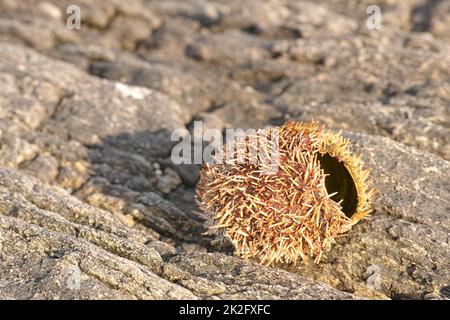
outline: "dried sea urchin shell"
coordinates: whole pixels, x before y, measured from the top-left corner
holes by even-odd
[[[368,172],[362,168],[363,162],[348,150],[349,141],[340,135],[325,131],[313,122],[289,122],[276,129],[277,135],[278,166],[276,171],[269,174],[261,170],[264,164],[253,161],[248,157],[249,152],[244,154],[243,162],[231,161],[203,165],[197,189],[197,200],[200,207],[207,216],[209,229],[231,240],[238,255],[244,258],[257,258],[262,264],[271,265],[276,262],[296,264],[300,258],[306,260],[308,256],[315,257],[315,262],[319,262],[323,252],[329,250],[336,237],[347,231],[357,222],[366,216],[370,210],[369,199],[373,192],[368,187]],[[259,148],[265,148],[267,152],[275,150],[273,140],[265,139],[265,145],[259,144]],[[268,137],[270,129],[258,130],[258,137],[264,136]],[[226,153],[226,148],[222,145],[220,152]],[[246,142],[255,137],[246,137]]]

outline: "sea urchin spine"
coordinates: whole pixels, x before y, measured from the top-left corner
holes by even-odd
[[[336,237],[347,231],[357,222],[366,216],[370,210],[369,199],[372,193],[368,185],[368,171],[364,170],[362,161],[351,153],[348,147],[349,142],[340,135],[325,131],[313,122],[289,122],[276,129],[277,169],[273,172],[264,172],[264,164],[251,158],[249,152],[240,155],[242,161],[229,161],[203,165],[197,189],[197,202],[207,217],[210,230],[214,230],[219,236],[229,238],[235,247],[237,255],[246,258],[257,258],[262,264],[270,265],[277,263],[297,263],[300,258],[306,260],[309,255],[319,262],[323,252],[329,250]],[[274,152],[273,139],[268,138],[272,130],[267,129],[257,131],[258,137],[246,137],[241,143],[264,138],[265,144],[257,146],[267,153]],[[218,156],[230,151],[230,147],[222,146]],[[238,152],[233,149],[233,156]]]

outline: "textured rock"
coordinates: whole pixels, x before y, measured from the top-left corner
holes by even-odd
[[[81,298],[156,299],[257,299],[314,299],[397,298],[442,299],[450,283],[450,83],[449,1],[309,1],[287,0],[254,1],[166,1],[138,0],[20,1],[0,0],[0,207],[0,298],[67,299]],[[281,265],[269,268],[233,257],[231,246],[204,235],[205,228],[194,199],[194,188],[198,178],[199,165],[174,165],[170,158],[172,130],[179,128],[195,131],[194,120],[203,120],[203,128],[258,128],[282,123],[288,119],[307,120],[314,119],[345,132],[372,171],[376,194],[373,214],[338,241],[317,266],[310,262],[295,266]],[[367,5],[379,4],[383,13],[381,30],[367,30]],[[66,26],[68,4],[80,6],[82,30],[70,30]]]
[[[61,190],[49,188],[37,180],[10,170],[0,169],[1,194],[0,205],[0,234],[2,282],[0,294],[3,298],[39,299],[46,298],[124,298],[157,299],[234,298],[252,297],[271,298],[352,298],[352,296],[293,274],[266,268],[217,253],[197,254],[175,253],[175,250],[146,233],[131,229],[109,212],[89,206]],[[172,215],[177,209],[155,196],[148,195],[143,200],[151,211],[159,210],[164,214]],[[229,276],[237,272],[243,275],[235,279]],[[253,282],[255,272],[259,274],[257,283]],[[279,279],[277,285],[273,285],[273,279]],[[162,227],[162,222],[156,222]],[[80,280],[74,280],[78,275]],[[246,292],[246,296],[239,293]]]

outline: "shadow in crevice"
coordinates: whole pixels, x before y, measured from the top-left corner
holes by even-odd
[[[179,142],[172,142],[169,130],[130,132],[105,137],[102,142],[91,146],[88,155],[93,178],[76,194],[92,205],[106,209],[126,219],[130,218],[151,231],[156,231],[165,240],[178,246],[176,247],[195,244],[208,250],[229,251],[225,246],[224,250],[212,244],[212,238],[203,234],[207,231],[204,225],[204,220],[195,202],[195,185],[198,179],[199,165],[175,165],[171,160],[171,148]]]
[[[432,18],[434,9],[441,0],[428,0],[430,1],[425,1],[420,5],[417,6],[413,9],[410,17],[411,21],[411,31],[416,32],[425,32],[429,31],[432,25]]]

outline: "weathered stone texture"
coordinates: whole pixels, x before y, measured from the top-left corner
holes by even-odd
[[[448,297],[441,290],[450,284],[450,30],[449,1],[303,1],[293,0],[245,1],[73,0],[22,1],[0,0],[0,298],[51,299],[314,299],[399,298],[440,299]],[[204,235],[205,229],[193,197],[198,175],[199,165],[174,165],[170,159],[172,130],[179,128],[194,130],[193,120],[202,120],[204,128],[259,128],[283,123],[287,120],[317,120],[334,129],[342,129],[372,172],[373,183],[378,192],[374,199],[372,215],[338,240],[319,265],[308,262],[294,266],[280,265],[270,268],[232,256],[231,246]],[[379,3],[383,16],[381,30],[367,30],[367,5]],[[81,31],[66,28],[67,5],[79,5],[82,19]],[[368,288],[375,267],[380,272],[380,287]]]

